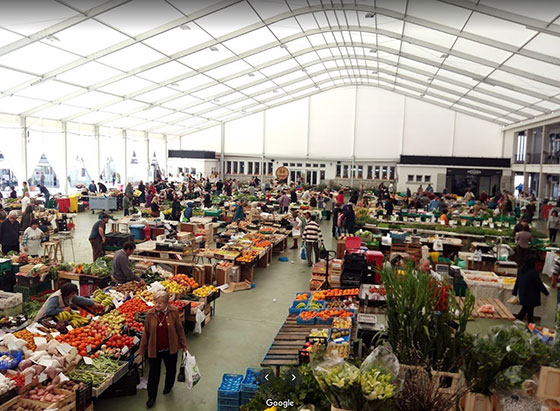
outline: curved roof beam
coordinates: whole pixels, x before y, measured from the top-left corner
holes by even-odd
[[[163,58],[96,84],[83,91],[76,92],[62,98],[72,98],[77,96],[131,76],[185,56],[258,29],[282,20],[299,15],[328,10],[343,10],[370,11],[396,18],[395,13],[389,10],[361,5],[335,5],[331,6],[315,6],[299,9],[270,18],[261,23],[257,23],[222,37],[215,41],[210,41],[172,55],[167,58]],[[340,29],[320,28],[302,33],[298,38],[327,31],[359,31],[375,33],[403,41],[457,57],[503,71],[560,88],[560,82],[514,68],[502,66],[497,63],[468,54],[448,49],[438,45],[418,40],[385,30],[359,26],[341,26]],[[26,87],[31,83],[27,82],[7,90],[6,93],[11,94],[22,87]],[[24,113],[30,115],[51,106],[43,105]],[[32,85],[54,76],[48,72],[43,78],[36,80]],[[58,74],[67,70],[63,67],[52,72]],[[167,30],[176,27],[178,23],[173,23]],[[269,48],[276,47],[278,43],[272,43]],[[282,43],[291,41],[287,38],[281,40]],[[408,21],[402,14],[401,20]],[[553,59],[560,65],[560,59]],[[53,102],[53,105],[58,104],[63,101]],[[475,78],[484,77],[475,74]],[[83,62],[77,65],[84,64],[89,61]],[[219,64],[226,64],[225,60]],[[238,59],[232,58],[232,62]],[[197,74],[198,70],[193,75]]]

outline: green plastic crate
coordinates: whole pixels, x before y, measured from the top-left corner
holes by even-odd
[[[10,259],[0,259],[0,273],[11,271],[12,268],[12,264]]]
[[[12,292],[17,293],[22,293],[24,300],[36,295],[43,291],[51,289],[51,281],[45,281],[30,287],[15,285]]]

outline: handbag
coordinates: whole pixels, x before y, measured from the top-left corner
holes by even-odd
[[[186,383],[188,389],[192,389],[200,380],[200,372],[196,363],[195,357],[191,355],[188,351],[183,352],[181,364],[179,373],[178,377],[178,381]]]

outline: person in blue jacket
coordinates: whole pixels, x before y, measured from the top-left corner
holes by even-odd
[[[190,217],[191,219],[193,215],[193,204],[192,202],[188,202],[187,205],[186,209],[185,209],[183,214],[184,214],[185,219],[187,219],[187,221],[190,221]]]
[[[241,221],[245,219],[245,215],[243,207],[244,207],[245,203],[246,202],[242,201],[237,205],[233,219],[233,222]]]

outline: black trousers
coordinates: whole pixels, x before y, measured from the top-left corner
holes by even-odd
[[[157,358],[148,358],[149,365],[148,388],[148,395],[149,399],[154,399],[157,397],[157,393],[161,371],[161,362],[164,362],[166,370],[165,389],[172,389],[177,373],[177,360],[178,356],[177,353],[171,354],[167,351],[157,352]]]
[[[329,221],[330,221],[331,217],[332,211],[328,211],[327,209],[326,214],[326,220]]]
[[[556,237],[558,230],[559,229],[549,229],[549,233],[550,241],[553,243],[557,242],[556,241]]]
[[[522,306],[522,307],[521,311],[517,314],[516,318],[519,320],[523,321],[525,315],[528,315],[528,322],[530,323],[534,323],[534,306]]]

